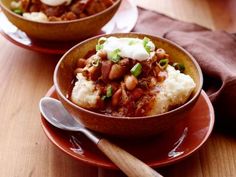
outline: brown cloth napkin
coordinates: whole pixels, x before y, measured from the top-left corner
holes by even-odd
[[[236,121],[236,37],[232,34],[222,31],[213,31],[195,24],[178,21],[169,17],[150,11],[142,9],[139,9],[139,17],[136,25],[133,31],[161,36],[174,42],[180,45],[195,57],[202,69],[204,77],[204,84],[203,89],[205,90],[213,104],[217,116],[221,118],[234,118]]]

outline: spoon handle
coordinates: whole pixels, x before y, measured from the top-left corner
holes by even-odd
[[[105,139],[100,139],[100,140],[97,145],[100,150],[115,164],[129,177],[163,177],[163,176],[135,157],[129,153],[115,145],[111,143],[107,140]]]

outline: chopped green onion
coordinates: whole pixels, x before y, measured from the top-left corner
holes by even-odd
[[[102,37],[98,40],[98,44],[96,46],[96,51],[98,51],[102,49],[103,49],[104,45],[103,47],[103,43],[108,39],[104,37]]]
[[[133,75],[136,77],[137,77],[141,74],[142,70],[142,65],[139,63],[136,64],[132,67],[130,71],[132,74]]]
[[[143,42],[144,48],[148,43],[149,41],[150,43],[150,39],[146,37],[144,37]]]
[[[93,66],[98,67],[100,63],[100,57],[99,56],[95,56],[94,58],[93,56],[92,62],[91,62]]]
[[[169,60],[167,59],[161,59],[159,62],[159,66],[163,69],[164,69],[168,66]]]
[[[151,47],[150,46],[146,46],[145,49],[146,50],[149,55],[151,51]]]
[[[106,93],[106,97],[108,98],[112,96],[112,88],[110,84],[107,88]]]
[[[151,50],[150,46],[146,45],[150,42],[150,39],[146,37],[144,37],[143,41],[143,45],[148,54],[150,54]]]
[[[107,39],[108,38],[102,37],[100,39],[99,37],[98,44],[100,44],[104,43]]]
[[[98,51],[102,49],[103,49],[103,45],[99,44],[97,44],[96,47],[96,51]]]
[[[173,66],[175,69],[180,71],[181,73],[184,72],[185,68],[185,66],[183,64],[179,63],[174,63]]]
[[[15,13],[21,15],[23,13],[21,9],[16,9],[12,11]]]
[[[117,50],[112,51],[114,52],[108,53],[108,58],[115,63],[119,62],[121,57],[120,54],[121,50],[119,49],[115,49]]]

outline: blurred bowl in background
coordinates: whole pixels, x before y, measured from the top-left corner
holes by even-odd
[[[42,40],[55,41],[71,41],[82,40],[92,36],[98,34],[103,26],[112,18],[120,6],[121,0],[116,0],[113,5],[102,11],[96,14],[86,17],[74,20],[68,21],[58,21],[44,22],[40,22],[29,20],[20,15],[17,14],[11,11],[10,6],[12,0],[0,0],[0,5],[4,14],[5,14],[9,21],[22,31],[26,33],[29,37]]]

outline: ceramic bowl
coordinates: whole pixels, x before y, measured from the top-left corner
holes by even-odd
[[[76,105],[67,98],[72,86],[71,84],[74,77],[74,71],[76,67],[76,62],[78,58],[83,57],[96,46],[98,40],[101,36],[94,37],[78,44],[71,49],[61,58],[56,67],[54,73],[54,84],[59,98],[67,110],[84,126],[94,131],[113,136],[124,137],[143,137],[157,134],[173,126],[182,119],[184,119],[194,106],[200,94],[201,88],[202,90],[203,79],[201,70],[198,64],[192,56],[182,48],[172,42],[162,38],[145,34],[129,33],[122,33],[118,34],[101,35],[105,37],[111,36],[122,37],[127,37],[142,38],[147,37],[153,41],[155,45],[164,49],[172,58],[175,62],[179,62],[184,64],[186,68],[185,73],[191,76],[196,83],[196,87],[190,99],[183,105],[165,113],[151,116],[139,117],[120,117],[108,116],[85,109]]]
[[[118,8],[122,0],[117,0],[113,5],[103,11],[93,15],[84,18],[68,21],[46,22],[39,22],[28,20],[21,16],[16,14],[10,10],[10,4],[12,0],[0,0],[0,5],[4,14],[5,14],[9,21],[22,31],[26,33],[29,37],[33,39],[37,39],[53,41],[71,41],[82,40],[95,35],[99,33],[101,29],[114,15],[118,9]]]

